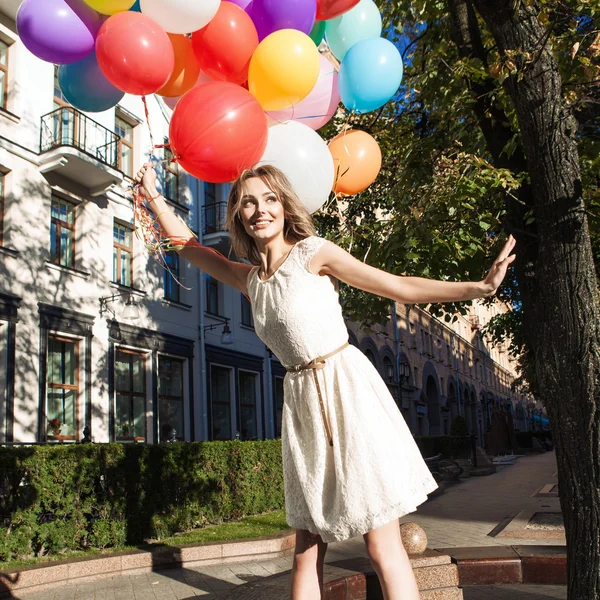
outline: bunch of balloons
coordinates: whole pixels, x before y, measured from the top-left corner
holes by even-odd
[[[170,146],[183,169],[207,182],[230,182],[244,169],[261,162],[275,164],[285,172],[310,211],[319,209],[331,193],[355,194],[372,184],[381,166],[381,154],[376,141],[365,132],[345,130],[327,145],[316,131],[332,118],[341,101],[350,112],[365,113],[378,109],[391,99],[401,83],[403,64],[395,45],[381,37],[382,19],[374,0],[136,0],[23,0],[17,15],[18,32],[25,46],[40,59],[60,65],[58,78],[62,93],[73,106],[87,112],[103,111],[117,104],[125,93],[137,95],[159,94],[173,109],[170,125]],[[337,60],[330,60],[318,50],[329,50]]]

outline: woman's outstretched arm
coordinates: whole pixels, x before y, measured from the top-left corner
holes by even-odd
[[[176,215],[156,188],[156,174],[152,163],[146,163],[137,174],[135,180],[141,184],[140,192],[147,198],[147,202],[154,213],[162,229],[168,237],[175,241],[178,253],[212,277],[247,294],[246,282],[251,266],[246,264],[228,260],[225,256],[208,247],[203,246],[197,243],[194,236],[185,223]]]
[[[310,267],[312,272],[322,275],[330,275],[348,284],[374,294],[392,299],[405,304],[423,304],[462,301],[494,295],[505,276],[509,265],[514,261],[516,255],[511,254],[516,242],[510,235],[508,239],[484,280],[476,282],[449,282],[416,277],[403,277],[394,275],[363,263],[335,244],[328,242],[313,257]]]

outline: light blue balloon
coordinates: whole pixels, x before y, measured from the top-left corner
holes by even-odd
[[[402,79],[403,71],[403,64],[401,56],[395,45],[385,38],[371,38],[357,43],[349,50],[340,66],[338,81],[341,100],[347,109],[359,113],[367,113],[379,108],[389,101],[397,91]]]
[[[95,53],[93,52],[89,56],[78,62],[60,66],[58,70],[58,78],[59,86],[66,100],[74,107],[85,112],[101,112],[114,106],[123,98],[124,93],[112,85],[103,74],[97,61]]]
[[[330,49],[336,58],[341,61],[352,46],[362,40],[373,37],[380,37],[382,30],[382,21],[380,12],[373,0],[361,0],[358,4],[348,11],[340,16],[326,21],[325,36]]]

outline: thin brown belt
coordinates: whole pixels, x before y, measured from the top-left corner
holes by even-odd
[[[330,425],[327,416],[317,373],[317,371],[323,369],[326,364],[326,360],[345,349],[350,344],[347,341],[345,344],[333,351],[325,355],[316,358],[308,362],[298,365],[286,368],[287,372],[298,372],[306,370],[312,370],[319,400],[320,408],[329,445],[333,447],[333,440]]]

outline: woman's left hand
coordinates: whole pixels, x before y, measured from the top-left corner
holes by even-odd
[[[516,258],[516,254],[511,254],[516,244],[515,238],[510,234],[509,237],[492,266],[483,282],[486,291],[485,296],[493,296],[502,282],[506,275],[508,268]]]

